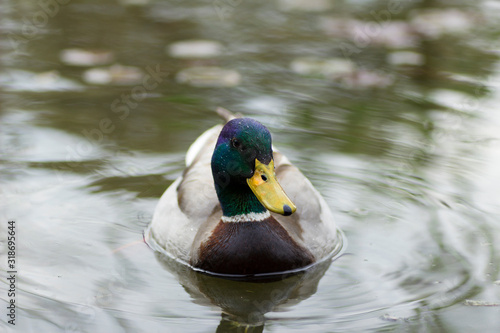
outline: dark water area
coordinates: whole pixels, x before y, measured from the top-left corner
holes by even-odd
[[[0,1],[0,284],[1,332],[490,332],[500,331],[500,3],[496,1],[376,0],[170,1],[138,0],[102,1],[67,0]],[[311,181],[326,200],[347,240],[342,256],[300,274],[266,283],[231,281],[200,274],[151,250],[141,241],[161,194],[182,173],[186,150],[199,135],[222,120],[213,112],[218,105],[256,119],[270,128],[274,143]],[[16,234],[14,268],[9,267],[9,233]],[[9,303],[15,299],[15,326],[9,323]],[[15,269],[15,296],[9,296],[9,277]]]

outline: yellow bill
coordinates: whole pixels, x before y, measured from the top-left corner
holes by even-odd
[[[267,166],[256,159],[255,162],[255,171],[253,176],[247,180],[248,185],[264,207],[270,211],[281,214],[286,216],[290,215],[296,211],[296,207],[293,203],[287,196],[278,182],[276,176],[274,168],[274,163],[273,159]]]

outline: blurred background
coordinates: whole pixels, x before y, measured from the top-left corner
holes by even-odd
[[[497,332],[500,328],[500,93],[500,5],[499,1],[393,0],[209,0],[205,1],[159,0],[1,0],[0,5],[0,127],[1,309],[8,305],[6,256],[7,220],[17,221],[17,324],[13,328],[2,313],[2,331],[29,332],[373,332]],[[270,129],[275,144],[300,168],[325,197],[348,241],[343,256],[325,267],[299,277],[264,285],[233,283],[198,275],[156,256],[141,240],[161,193],[183,172],[185,150],[206,129],[221,122],[213,110],[219,105],[257,119]]]

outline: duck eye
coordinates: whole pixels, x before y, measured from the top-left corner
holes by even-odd
[[[238,139],[234,138],[231,141],[231,143],[233,147],[238,149],[241,145],[240,141]]]

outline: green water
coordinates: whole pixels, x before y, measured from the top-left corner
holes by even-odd
[[[312,1],[161,1],[5,0],[0,3],[0,283],[1,331],[14,332],[498,332],[500,328],[500,112],[500,5],[495,1]],[[325,197],[348,241],[343,256],[303,274],[265,284],[228,281],[201,275],[154,253],[141,240],[161,193],[183,172],[185,150],[205,130],[221,121],[213,111],[218,105],[257,119],[270,129],[275,145],[297,165]],[[219,43],[212,55],[180,57],[170,52],[174,42],[204,38]],[[16,296],[8,297],[8,221],[16,221]],[[213,76],[194,77],[186,68],[217,67]],[[84,61],[67,50],[93,51],[91,61]],[[15,298],[15,326],[9,324],[7,305]]]

